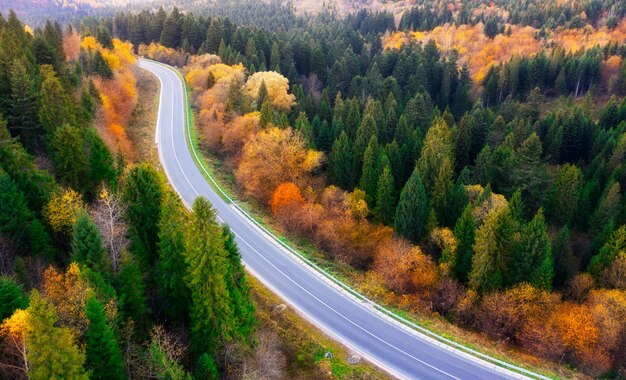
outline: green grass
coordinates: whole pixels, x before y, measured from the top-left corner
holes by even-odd
[[[275,235],[282,244],[292,247],[303,257],[311,261],[337,279],[336,282],[344,283],[356,293],[360,294],[355,289],[359,287],[350,276],[341,271],[337,271],[338,267],[336,263],[330,261],[305,239],[300,238],[290,239],[274,228],[268,221],[272,218],[265,212],[259,210],[263,209],[254,203],[242,202],[237,202],[238,206],[249,214],[255,222],[262,226]],[[207,152],[203,152],[200,146],[194,121],[194,116],[189,99],[189,89],[180,71],[175,70],[185,86],[186,120],[186,126],[189,133],[188,143],[191,150],[197,152],[197,157],[193,153],[194,160],[201,170],[203,175],[224,201],[230,202],[235,198],[231,195],[234,191],[233,178],[225,178],[224,173],[216,169],[218,160]],[[479,346],[465,339],[460,339],[437,327],[435,323],[427,318],[418,317],[394,306],[385,304],[380,300],[372,300],[383,306],[385,311],[398,321],[412,328],[414,328],[397,317],[401,317],[414,324],[430,331],[437,335],[455,342],[469,349],[483,352],[487,351],[489,356],[532,371],[541,375],[553,378],[558,378],[557,374],[551,370],[528,364],[492,349],[485,350],[485,347]],[[338,366],[337,371],[342,372],[342,367]],[[224,186],[225,181],[230,186]],[[512,367],[508,369],[517,372]],[[436,337],[430,337],[440,340]]]

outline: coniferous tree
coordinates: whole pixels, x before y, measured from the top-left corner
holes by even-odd
[[[93,61],[93,69],[95,73],[104,79],[113,79],[113,72],[107,61],[104,58],[100,50],[96,50],[94,54]]]
[[[150,311],[147,303],[146,288],[142,269],[130,252],[125,252],[122,256],[120,270],[117,277],[118,289],[120,296],[120,303],[122,306],[122,311],[124,318],[132,318],[135,324],[137,333],[139,337],[144,337],[149,325],[148,316]]]
[[[264,80],[261,80],[261,83],[259,87],[257,99],[256,105],[257,103],[257,109],[259,112],[267,99],[268,101],[268,91]]]
[[[158,225],[159,235],[157,269],[157,282],[159,286],[159,292],[164,299],[163,311],[173,320],[184,320],[189,312],[190,297],[189,290],[184,280],[187,269],[185,257],[184,235],[185,231],[186,213],[177,194],[167,190],[164,195],[160,219]]]
[[[510,263],[516,249],[517,244],[516,229],[516,224],[511,215],[509,208],[507,207],[501,210],[495,210],[489,213],[476,233],[476,238],[474,248],[474,255],[472,261],[472,268],[469,278],[469,286],[474,289],[480,292],[487,292],[499,289],[509,283],[511,278],[510,271],[511,270]]]
[[[457,252],[453,270],[456,277],[460,282],[466,284],[469,278],[469,274],[472,268],[472,264],[473,248],[475,243],[476,231],[476,225],[473,214],[473,209],[472,205],[465,206],[465,208],[461,216],[456,222],[454,230],[454,235],[457,240]]]
[[[352,169],[352,148],[351,143],[345,131],[342,131],[340,135],[333,144],[329,157],[329,173],[332,183],[347,191],[351,190],[354,185],[354,179]]]
[[[358,186],[365,192],[367,202],[370,209],[374,209],[376,198],[376,194],[378,182],[380,161],[381,161],[378,143],[376,136],[372,136],[370,143],[365,151],[363,160],[362,175]]]
[[[569,227],[565,224],[559,231],[555,237],[552,245],[552,249],[554,260],[554,285],[556,288],[560,288],[567,284],[574,273],[575,267],[575,258],[572,252],[570,241],[571,236]]]
[[[554,276],[552,249],[542,209],[540,209],[529,223],[522,229],[518,252],[516,252],[511,263],[513,274],[513,282],[516,283],[526,281],[538,289],[550,290],[552,286],[552,280]]]
[[[227,254],[228,269],[225,275],[225,282],[230,295],[230,300],[236,324],[236,333],[245,340],[249,339],[256,323],[255,314],[255,308],[250,296],[250,289],[245,276],[245,271],[241,259],[240,253],[235,241],[235,236],[228,226],[223,227],[224,246]]]
[[[382,165],[382,170],[378,178],[376,196],[376,205],[374,212],[378,220],[384,224],[388,225],[392,223],[395,212],[396,206],[394,191],[394,180],[388,160]]]
[[[53,151],[53,160],[57,174],[63,183],[70,187],[79,191],[85,190],[85,180],[88,173],[86,154],[83,142],[83,137],[80,131],[76,128],[66,124],[55,129],[52,139],[51,144]]]
[[[12,279],[6,276],[0,276],[0,320],[4,321],[4,320],[12,315],[15,310],[20,309],[26,309],[29,303],[28,296],[23,291],[23,286],[18,284]]]
[[[102,242],[100,232],[89,216],[86,212],[82,212],[78,217],[73,227],[72,244],[72,259],[93,269],[99,272],[105,272],[110,266],[107,261],[107,257]]]
[[[106,317],[103,306],[94,298],[92,297],[87,300],[85,313],[89,324],[85,332],[86,344],[86,366],[90,371],[90,379],[96,380],[117,379],[125,379],[124,364],[120,350],[113,331],[107,324]]]
[[[27,205],[26,200],[23,194],[8,175],[0,169],[0,236],[12,240],[19,245],[26,247],[28,236],[27,234],[29,222],[34,217]]]
[[[158,238],[158,223],[160,216],[163,193],[161,179],[155,169],[148,164],[141,164],[132,168],[125,177],[123,195],[127,205],[126,218],[129,224],[129,233],[135,253],[144,271],[152,267],[156,257]]]
[[[265,100],[261,106],[260,113],[259,125],[262,129],[268,126],[268,124],[273,124],[274,122],[274,112],[269,102],[269,100]]]
[[[74,106],[71,98],[63,87],[51,66],[44,65],[40,67],[40,74],[42,78],[40,93],[40,105],[38,115],[41,124],[48,139],[52,138],[57,128],[67,125],[73,126],[76,125]]]
[[[25,66],[23,62],[19,60],[15,60],[10,67],[9,75],[10,92],[9,97],[3,106],[6,110],[6,116],[9,123],[9,128],[24,137],[26,143],[30,145],[34,144],[36,140],[43,133],[39,129],[39,122],[37,118],[37,99],[34,82],[28,74]]]
[[[395,229],[398,234],[416,243],[423,237],[428,219],[429,208],[425,189],[423,185],[419,171],[416,168],[402,190],[396,210],[395,219]]]
[[[226,286],[225,277],[227,266],[224,242],[220,228],[215,220],[215,211],[204,197],[197,197],[192,206],[193,212],[187,227],[185,238],[187,271],[186,281],[191,293],[192,302],[190,311],[191,327],[191,351],[197,359],[205,353],[213,354],[221,342],[227,340],[232,336],[233,328],[233,312],[230,306],[228,290]]]
[[[114,161],[113,156],[108,148],[94,129],[90,129],[87,133],[87,137],[89,146],[89,168],[90,190],[94,192],[96,191],[97,187],[103,183],[107,185],[108,188],[115,189],[117,186],[117,174]]]

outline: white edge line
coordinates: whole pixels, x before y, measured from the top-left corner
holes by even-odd
[[[213,177],[204,166],[198,155],[190,135],[190,124],[188,120],[188,108],[185,106],[185,114],[188,143],[191,147],[197,162],[214,185],[232,205],[238,211],[247,219],[249,223],[263,232],[271,241],[294,259],[315,269],[313,273],[361,305],[364,300],[370,305],[372,311],[388,322],[420,338],[440,347],[476,362],[482,366],[518,379],[524,379],[529,378],[522,374],[545,380],[551,380],[551,378],[514,365],[480,352],[444,337],[398,315],[359,293],[302,255],[287,244],[283,242],[270,231],[263,226],[244,210],[219,186]],[[179,78],[183,75],[178,71],[160,62],[142,58],[143,60],[152,62],[174,72]],[[388,366],[381,365],[370,357],[366,359],[388,372]],[[268,287],[266,282],[246,266],[247,270]],[[187,104],[187,95],[183,87],[183,96],[185,105]],[[171,178],[167,175],[169,183],[174,187]],[[275,293],[279,293],[273,287],[269,286]],[[160,158],[163,162],[161,152],[159,152]],[[190,206],[183,200],[188,209]],[[332,335],[336,336],[333,332],[327,331]],[[310,320],[311,316],[305,316]],[[391,371],[394,375],[397,371]]]

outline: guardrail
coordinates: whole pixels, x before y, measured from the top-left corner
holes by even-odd
[[[149,60],[175,72],[184,85],[185,118],[188,143],[191,148],[197,163],[212,183],[213,187],[238,211],[249,221],[266,234],[276,243],[289,253],[296,256],[299,260],[312,268],[342,290],[358,300],[371,306],[375,311],[405,327],[410,327],[411,331],[420,333],[431,339],[441,343],[443,347],[460,352],[496,365],[494,369],[499,369],[509,371],[532,378],[544,380],[551,380],[551,378],[526,369],[488,355],[442,336],[407,319],[397,314],[360,293],[300,253],[271,232],[244,209],[221,188],[206,168],[196,149],[195,145],[191,138],[191,118],[189,114],[189,104],[187,83],[178,68],[174,68],[157,61]]]

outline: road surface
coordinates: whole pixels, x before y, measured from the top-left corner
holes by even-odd
[[[141,58],[140,66],[156,75],[161,83],[161,94],[159,106],[156,139],[161,163],[171,184],[179,194],[188,207],[198,195],[206,197],[217,211],[219,221],[228,224],[234,233],[246,268],[299,313],[331,337],[395,377],[415,379],[503,379],[521,376],[437,343],[374,310],[371,306],[357,299],[322,277],[311,268],[279,245],[268,235],[243,215],[235,206],[223,200],[209,184],[194,161],[187,139],[185,117],[186,107],[181,79],[171,68]]]

